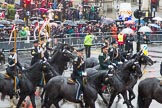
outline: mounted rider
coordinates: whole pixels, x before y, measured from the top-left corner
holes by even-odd
[[[18,81],[17,83],[18,79],[18,70],[22,71],[23,69],[24,71],[24,67],[22,67],[22,66],[19,62],[18,60],[16,50],[15,52],[13,47],[11,50],[10,48],[10,51],[8,59],[8,65],[6,69],[7,74],[14,80],[14,90],[16,94],[17,89]]]
[[[39,60],[41,59],[41,49],[39,45],[38,40],[34,40],[36,41],[33,41],[33,46],[31,50],[32,59],[31,62],[31,66]]]
[[[41,41],[41,47],[42,51],[41,58],[45,60],[49,59],[49,55],[48,50],[52,51],[54,49],[50,48],[50,45],[49,45],[51,41],[51,37],[50,39],[49,37],[47,41],[44,36],[43,38],[42,36]]]
[[[112,47],[109,48],[109,54],[108,55],[110,56],[110,60],[111,62],[116,64],[117,65],[121,64],[120,63],[120,62],[124,62],[127,61],[121,54],[119,47],[118,49],[118,44],[116,40],[115,40],[111,42],[112,46]]]
[[[98,57],[99,62],[101,70],[102,69],[103,70],[108,69],[108,65],[110,65],[110,59],[109,61],[110,57],[108,55],[108,46],[103,46],[101,49],[102,52],[101,53]]]
[[[84,48],[80,48],[76,50],[77,52],[77,56],[73,62],[73,72],[71,76],[73,80],[75,80],[78,85],[78,87],[76,95],[76,100],[79,100],[77,101],[81,100],[80,94],[81,96],[81,91],[83,88],[83,74],[85,70],[85,62],[83,58],[84,58],[84,53],[83,52]]]

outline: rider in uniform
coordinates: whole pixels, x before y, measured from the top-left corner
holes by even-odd
[[[82,100],[80,99],[81,91],[82,87],[83,89],[83,76],[82,76],[85,70],[85,63],[83,57],[84,57],[84,53],[83,52],[84,48],[80,48],[76,50],[77,52],[77,56],[73,62],[73,71],[72,76],[71,76],[73,80],[75,80],[78,85],[78,87],[76,95],[76,100]]]
[[[115,40],[111,42],[112,46],[112,47],[109,48],[109,54],[108,55],[110,56],[110,60],[111,62],[117,64],[115,65],[119,65],[119,61],[120,62],[128,61],[121,55],[120,50],[118,47],[118,44],[116,40]]]
[[[31,61],[31,65],[32,65],[38,61],[39,59],[40,61],[41,56],[40,47],[38,43],[38,40],[35,40],[33,43],[34,45],[31,50],[32,60]]]
[[[8,65],[6,69],[7,74],[12,78],[13,78],[14,82],[14,88],[15,94],[17,92],[17,88],[18,82],[17,83],[18,78],[17,80],[18,76],[18,69],[22,71],[23,69],[24,71],[24,67],[22,67],[22,66],[19,62],[17,58],[17,55],[16,50],[15,52],[13,47],[11,50],[10,48],[10,53],[8,59]]]
[[[46,41],[45,37],[43,37],[42,36],[41,41],[42,55],[42,59],[45,60],[49,59],[49,55],[48,50],[52,51],[53,50],[50,46],[50,44],[51,38],[50,38]]]
[[[104,70],[107,69],[108,69],[108,65],[110,64],[109,58],[110,58],[108,55],[108,47],[107,46],[103,46],[101,49],[102,52],[101,53],[98,58],[98,60],[99,58],[100,68]]]

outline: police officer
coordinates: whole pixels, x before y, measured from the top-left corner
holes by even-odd
[[[14,79],[14,86],[15,84],[14,88],[15,94],[17,90],[16,88],[18,87],[15,87],[19,84],[17,84],[17,80],[18,76],[17,78],[18,71],[18,67],[20,71],[21,69],[21,71],[25,68],[23,67],[22,66],[19,62],[17,58],[17,54],[14,50],[14,48],[13,48],[11,49],[10,50],[10,51],[8,59],[8,65],[6,69],[7,74],[12,78]]]
[[[110,60],[111,62],[117,64],[115,65],[119,65],[119,61],[120,62],[128,61],[121,55],[120,50],[118,47],[118,44],[116,40],[115,40],[111,42],[112,46],[112,47],[109,48],[109,54],[108,55],[110,56]]]
[[[95,37],[94,38],[94,34],[93,36],[90,31],[88,31],[89,33],[85,36],[84,43],[85,48],[86,58],[89,58],[91,54],[91,47],[93,44],[92,43]]]
[[[110,64],[110,60],[109,62],[110,57],[108,55],[108,47],[107,46],[103,46],[101,49],[102,52],[101,53],[98,58],[99,59],[100,67],[100,68],[104,70],[107,69],[108,69],[108,65]]]
[[[40,48],[38,41],[39,40],[35,40],[33,43],[33,48],[32,46],[31,53],[32,57],[31,64],[32,65],[37,62],[37,61],[41,59],[41,55]]]
[[[72,76],[71,74],[72,79],[76,81],[78,85],[76,96],[76,100],[80,100],[81,90],[83,86],[83,76],[82,76],[85,70],[85,63],[83,57],[84,57],[84,53],[83,52],[84,48],[80,48],[76,50],[77,52],[77,56],[73,62],[73,71]]]

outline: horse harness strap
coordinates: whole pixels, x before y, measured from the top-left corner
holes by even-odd
[[[45,77],[44,72],[42,72],[43,82],[46,86],[46,81]]]
[[[123,82],[121,78],[120,78],[118,74],[115,74],[117,78],[119,81]]]

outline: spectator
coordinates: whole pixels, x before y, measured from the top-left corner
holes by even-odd
[[[17,11],[15,15],[15,20],[19,19],[19,15]]]
[[[23,26],[22,28],[19,32],[19,36],[20,36],[22,40],[25,40],[27,36],[27,33],[25,29],[24,28]]]
[[[110,29],[111,29],[112,34],[115,39],[117,35],[117,29],[116,24],[113,24]]]
[[[85,48],[86,58],[89,58],[91,54],[91,50],[92,42],[94,38],[94,34],[93,36],[90,31],[89,31],[87,35],[85,36],[84,43]]]

